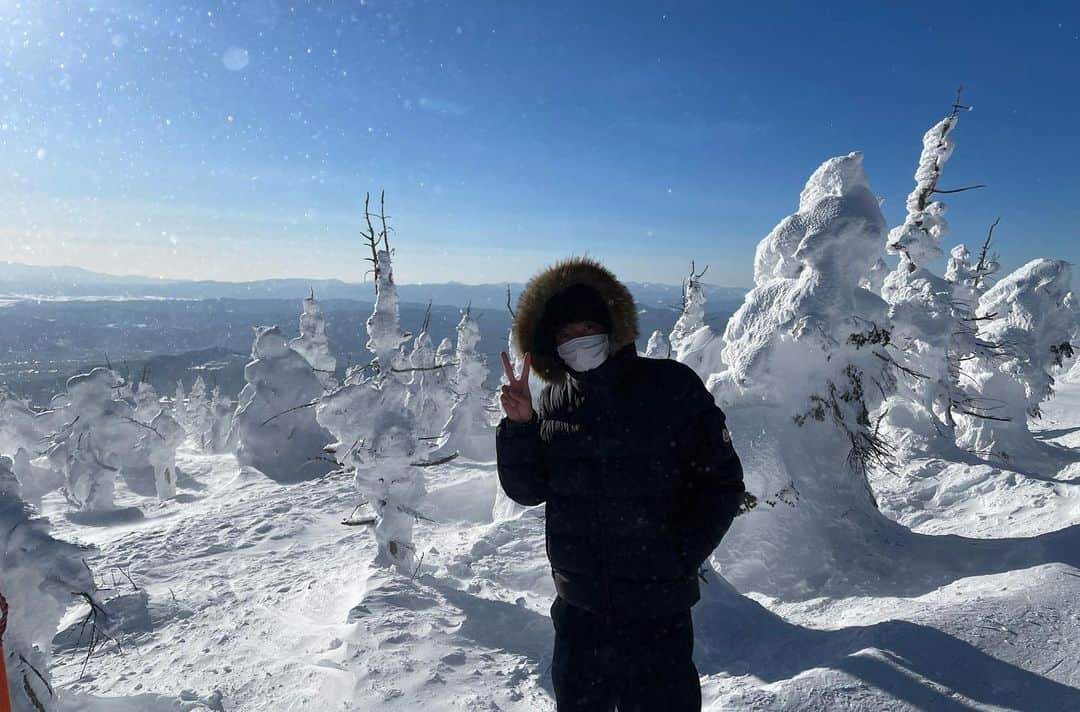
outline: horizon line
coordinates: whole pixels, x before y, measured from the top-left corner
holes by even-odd
[[[90,269],[79,265],[59,264],[40,265],[0,259],[0,264],[5,265],[44,270],[55,269],[73,269],[96,275],[126,279],[135,279],[164,284],[174,283],[181,284],[200,283],[236,285],[272,281],[287,281],[332,282],[351,286],[372,285],[375,281],[348,281],[333,277],[300,277],[284,276],[232,281],[230,280],[189,278],[165,278],[139,274],[106,272]],[[523,285],[528,282],[514,281],[470,283],[457,280],[450,280],[442,282],[395,282],[395,287],[455,284],[470,287],[517,285]],[[625,284],[656,285],[679,287],[683,285],[658,281],[623,280]],[[728,289],[740,289],[748,291],[754,287],[741,285],[726,285],[704,282],[706,286]]]

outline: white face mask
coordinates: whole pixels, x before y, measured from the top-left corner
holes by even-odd
[[[610,345],[608,333],[602,333],[578,337],[567,341],[557,347],[558,355],[575,371],[582,372],[595,368],[605,361],[609,353]]]

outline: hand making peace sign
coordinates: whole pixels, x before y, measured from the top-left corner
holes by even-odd
[[[501,355],[505,373],[510,383],[501,387],[501,404],[508,418],[516,422],[528,422],[532,417],[533,411],[529,386],[529,376],[531,364],[531,353],[526,352],[523,359],[522,374],[518,377],[514,376],[513,369],[507,352],[503,351]]]

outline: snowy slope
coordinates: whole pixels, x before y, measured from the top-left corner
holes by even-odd
[[[1043,405],[1043,418],[1030,424],[1041,448],[1039,460],[1009,463],[1010,470],[972,457],[969,462],[953,462],[932,458],[919,458],[905,464],[895,476],[879,473],[873,482],[881,508],[895,520],[917,531],[930,534],[953,534],[986,538],[1036,535],[1052,531],[1080,522],[1080,385],[1079,379],[1075,382],[1058,382],[1056,395]]]
[[[235,458],[180,450],[180,498],[161,504],[117,486],[117,504],[141,507],[145,519],[88,526],[67,522],[55,494],[44,501],[59,536],[95,543],[101,553],[88,563],[122,596],[112,603],[123,656],[110,643],[92,657],[79,680],[86,648],[74,644],[71,629],[58,635],[55,674],[65,710],[463,710],[551,710],[549,606],[554,595],[544,551],[542,505],[504,522],[490,520],[498,484],[493,463],[453,462],[428,470],[426,511],[437,523],[420,522],[414,535],[424,559],[415,579],[367,567],[375,551],[370,531],[339,524],[358,500],[350,480],[342,478],[282,485],[236,463]],[[888,509],[887,502],[903,500],[903,492],[879,493],[884,510],[925,533],[1029,540],[993,544],[1044,553],[1015,556],[1016,568],[949,580],[934,590],[785,602],[749,592],[744,596],[713,575],[693,613],[706,710],[1080,709],[1080,569],[1080,510],[1070,480],[1080,476],[1070,459],[1080,444],[1080,384],[1064,383],[1041,424],[1040,438],[1061,447],[1062,469],[1024,476],[979,465],[953,465],[949,475],[920,481],[912,490],[927,511]],[[147,598],[134,591],[114,566],[125,567]],[[77,622],[83,612],[74,607],[66,622]]]

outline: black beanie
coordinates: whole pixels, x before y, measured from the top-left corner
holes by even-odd
[[[610,333],[612,326],[610,312],[603,298],[598,291],[587,285],[579,283],[569,286],[549,298],[545,304],[543,315],[538,326],[535,346],[536,350],[550,354],[557,354],[555,336],[564,325],[574,322],[587,320],[599,323]]]

